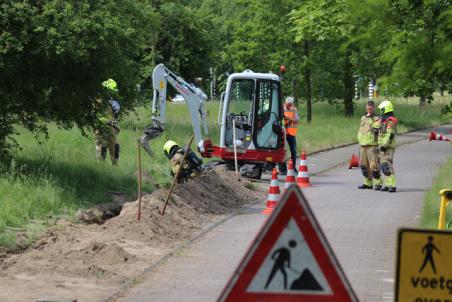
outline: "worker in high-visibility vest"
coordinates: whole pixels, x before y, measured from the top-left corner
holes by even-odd
[[[360,167],[364,180],[363,184],[358,187],[358,189],[369,189],[380,190],[382,186],[382,180],[380,176],[380,170],[378,156],[378,135],[380,124],[378,115],[375,114],[375,103],[371,100],[366,103],[366,113],[361,117],[360,125],[357,137],[360,147]]]
[[[395,138],[397,134],[396,128],[398,121],[394,115],[394,109],[393,105],[389,100],[385,100],[377,107],[380,109],[381,117],[381,123],[378,140],[381,172],[384,174],[384,186],[379,190],[382,191],[396,192],[396,181],[393,163],[393,159],[395,148]]]
[[[171,173],[173,176],[177,175],[179,169],[181,169],[181,173],[179,175],[179,179],[181,183],[187,180],[187,178],[193,178],[197,177],[201,174],[202,170],[202,160],[189,148],[186,159],[182,166],[181,164],[184,154],[186,151],[187,147],[180,148],[176,142],[172,140],[168,140],[164,145],[163,148],[165,156],[170,160],[172,166]]]
[[[101,106],[102,102],[108,100],[108,105],[105,112],[99,112],[96,116],[96,123],[94,132],[95,136],[96,154],[96,160],[106,160],[107,149],[109,151],[111,160],[113,164],[117,164],[119,160],[119,155],[120,147],[118,139],[118,135],[120,131],[117,120],[120,108],[118,101],[116,99],[118,91],[116,82],[112,79],[108,79],[102,83],[104,90],[102,93],[103,97],[96,100],[98,106]]]
[[[290,96],[286,98],[284,106],[284,123],[286,130],[286,139],[290,149],[292,162],[294,163],[294,168],[295,172],[299,172],[296,170],[297,150],[296,138],[297,130],[297,126],[299,122],[299,118],[297,110],[294,104],[294,98]]]

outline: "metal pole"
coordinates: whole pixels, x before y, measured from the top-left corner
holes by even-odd
[[[236,137],[236,131],[235,122],[235,118],[233,118],[233,139],[234,155],[235,165],[236,177],[239,178],[238,166],[237,155]]]
[[[447,208],[449,204],[450,200],[452,200],[452,190],[450,189],[444,189],[439,192],[439,193],[441,197],[439,213],[438,225],[438,229],[442,230],[446,228],[446,218]]]
[[[188,154],[191,144],[194,138],[194,135],[192,135],[187,145],[187,149],[186,149],[180,164],[180,166],[176,174],[174,179],[167,196],[162,210],[160,212],[161,215],[164,215],[170,197],[175,187],[180,174],[182,169],[182,167]]]
[[[142,181],[141,162],[141,148],[140,139],[138,139],[137,144],[137,149],[138,147],[137,154],[137,158],[138,178],[138,203],[137,220],[140,221],[141,219],[141,191]]]

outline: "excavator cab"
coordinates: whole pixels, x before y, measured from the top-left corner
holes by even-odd
[[[274,74],[255,73],[249,70],[239,73],[234,73],[229,76],[226,90],[222,97],[219,114],[221,127],[220,148],[216,150],[215,155],[227,161],[234,160],[234,142],[237,152],[237,157],[241,166],[245,165],[244,170],[259,169],[254,175],[260,174],[266,164],[281,163],[285,156],[283,131],[281,122],[283,118],[280,83],[279,76]]]

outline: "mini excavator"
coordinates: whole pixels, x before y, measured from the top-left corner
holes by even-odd
[[[195,140],[199,153],[206,158],[217,157],[224,161],[228,167],[234,167],[234,160],[236,155],[241,175],[245,177],[260,179],[263,171],[285,161],[285,136],[282,124],[283,116],[283,106],[281,98],[281,91],[280,76],[270,73],[256,73],[251,70],[230,74],[227,81],[226,90],[221,95],[217,124],[221,127],[219,145],[214,145],[208,134],[207,119],[205,107],[207,96],[201,89],[179,77],[161,63],[154,68],[152,76],[153,92],[151,125],[146,128],[141,138],[141,144],[148,154],[152,156],[152,152],[149,142],[162,134],[165,128],[165,119],[167,107],[167,89],[170,84],[185,100],[191,117]]]

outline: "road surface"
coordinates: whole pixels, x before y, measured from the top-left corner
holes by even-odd
[[[399,136],[398,142],[403,144],[396,149],[395,158],[395,168],[397,179],[397,193],[380,192],[356,189],[362,179],[359,169],[348,170],[348,165],[344,164],[357,149],[356,145],[319,153],[308,158],[309,169],[312,174],[311,181],[314,187],[303,190],[320,224],[360,301],[392,301],[393,297],[396,235],[397,229],[403,226],[418,226],[423,204],[424,192],[430,187],[439,167],[452,155],[452,146],[446,142],[428,142],[427,138],[430,129]],[[136,302],[141,301],[179,301],[192,302],[215,301],[264,222],[266,217],[261,214],[265,206],[265,199],[247,208],[218,224],[189,245],[155,266],[141,277],[139,283],[121,292],[116,301]],[[436,130],[446,133],[452,126],[443,126]]]

